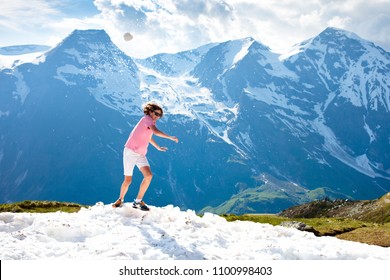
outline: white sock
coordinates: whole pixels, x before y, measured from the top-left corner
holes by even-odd
[[[135,199],[135,202],[138,203],[142,201],[142,199]]]

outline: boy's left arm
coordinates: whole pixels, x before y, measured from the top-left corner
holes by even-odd
[[[160,147],[157,143],[152,137],[149,142],[150,143],[158,150],[161,151],[166,151],[169,150],[165,147]]]

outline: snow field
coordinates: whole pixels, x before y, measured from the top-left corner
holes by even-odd
[[[113,209],[110,205],[98,204],[71,214],[60,212],[43,214],[17,213],[0,213],[0,260],[82,259],[95,260],[286,260],[390,260],[390,248],[386,248],[342,240],[331,237],[317,237],[310,233],[282,227],[241,221],[229,222],[219,216],[207,213],[201,218],[192,210],[182,211],[177,207],[170,205],[161,208],[151,206],[151,212],[145,212],[132,208],[130,203],[125,203],[123,208]]]

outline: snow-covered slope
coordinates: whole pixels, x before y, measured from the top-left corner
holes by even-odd
[[[389,53],[352,33],[332,28],[328,28],[316,37],[303,43],[300,47],[300,52],[286,59],[285,64],[299,74],[301,84],[311,86],[310,94],[315,94],[312,105],[316,118],[307,124],[324,138],[323,147],[334,157],[363,174],[372,177],[384,177],[388,179],[389,156],[385,155],[380,160],[377,156],[378,149],[384,149],[388,140],[390,128],[383,120],[389,116],[390,85],[388,74],[390,70],[389,62],[390,58]]]
[[[33,62],[46,51],[50,49],[50,46],[40,45],[21,45],[19,46],[0,47],[0,70],[4,68],[11,68],[24,63]]]
[[[150,212],[144,212],[132,208],[130,204],[125,204],[123,208],[113,210],[112,206],[98,203],[94,206],[72,214],[62,212],[43,214],[13,213],[0,213],[0,260],[19,259],[86,259],[163,260],[357,260],[390,260],[390,252],[388,248],[341,240],[331,237],[315,237],[312,233],[304,232],[289,228],[249,222],[229,222],[218,216],[207,213],[201,218],[192,211],[182,211],[177,207],[169,205],[162,208],[152,207]]]

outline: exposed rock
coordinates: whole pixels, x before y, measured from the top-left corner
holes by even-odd
[[[299,229],[297,230],[311,232],[318,236],[321,234],[311,226],[309,226],[302,222],[292,221],[285,221],[280,224],[280,225],[285,227]]]

